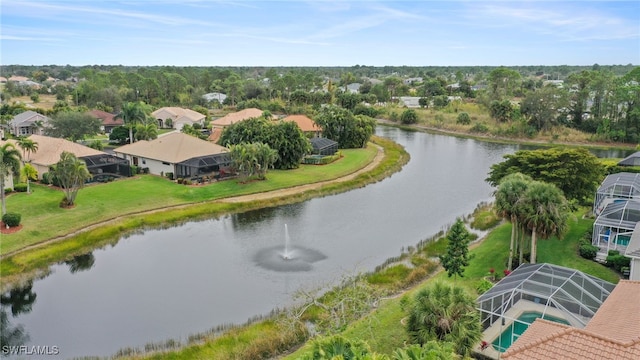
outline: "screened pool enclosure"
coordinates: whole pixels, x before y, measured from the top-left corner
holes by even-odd
[[[634,173],[623,172],[621,173],[611,174],[606,177],[597,190],[594,203],[593,211],[595,215],[600,215],[606,206],[611,203],[620,202],[631,199],[640,201],[640,174]]]
[[[310,141],[313,151],[312,151],[314,155],[321,155],[326,156],[335,154],[338,150],[338,142],[325,138],[311,138]]]
[[[80,157],[80,159],[84,161],[88,170],[92,176],[92,181],[107,181],[105,180],[121,177],[127,177],[131,176],[131,168],[128,160],[124,159],[106,153],[102,154]]]
[[[609,295],[615,285],[595,277],[588,275],[576,270],[549,264],[523,264],[477,299],[477,305],[480,312],[483,329],[487,330],[495,324],[501,327],[513,325],[523,313],[532,312],[540,313],[540,317],[552,319],[561,319],[574,326],[581,328],[585,326]],[[497,335],[488,340],[492,342]],[[502,329],[493,334],[500,334]]]
[[[623,201],[608,204],[602,211],[595,221],[593,227],[592,243],[602,249],[624,251],[628,245],[636,225],[640,220],[640,202],[634,201]]]

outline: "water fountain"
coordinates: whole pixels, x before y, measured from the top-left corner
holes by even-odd
[[[288,260],[292,258],[292,255],[289,249],[290,237],[288,232],[288,228],[286,223],[285,226],[285,245],[284,250],[282,254],[282,256],[284,260]]]
[[[278,246],[261,249],[254,255],[254,260],[257,265],[266,269],[281,272],[290,272],[309,271],[313,268],[312,264],[327,258],[324,254],[316,250],[300,246],[292,246],[287,226],[285,223],[284,247]]]

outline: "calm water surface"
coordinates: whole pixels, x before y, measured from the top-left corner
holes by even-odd
[[[150,342],[160,342],[170,338],[186,340],[189,334],[205,331],[221,324],[245,322],[249,318],[293,303],[293,296],[297,289],[318,289],[335,283],[345,276],[371,270],[388,258],[432,235],[459,216],[470,213],[480,201],[490,200],[492,189],[484,181],[491,165],[502,160],[502,156],[518,149],[518,145],[495,144],[466,139],[381,127],[376,132],[404,145],[412,157],[402,171],[379,183],[338,195],[315,199],[301,203],[228,216],[218,219],[187,223],[181,226],[162,230],[150,230],[120,240],[116,245],[97,250],[72,262],[53,265],[51,275],[36,281],[21,293],[3,294],[2,312],[8,321],[3,324],[3,340],[30,345],[59,346],[61,358],[80,356],[108,356],[125,347],[141,347]],[[286,223],[291,245],[322,254],[327,258],[309,264],[308,271],[273,271],[256,264],[256,256],[266,250],[284,247]]]

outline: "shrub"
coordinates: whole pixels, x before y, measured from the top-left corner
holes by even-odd
[[[625,267],[629,267],[631,259],[625,256],[621,255],[609,255],[611,256],[607,256],[606,261],[607,266],[612,267],[617,271],[622,273],[622,268]]]
[[[472,122],[471,121],[469,114],[466,112],[462,112],[458,114],[456,122],[457,124],[468,125]]]
[[[27,184],[25,183],[17,183],[16,185],[15,183],[14,190],[17,192],[26,192],[27,190]]]
[[[184,180],[183,178],[177,178],[177,182],[178,184],[182,184]]]
[[[192,185],[192,181],[188,179],[184,179],[186,180],[183,180],[183,184],[186,185]]]
[[[15,227],[20,225],[21,219],[21,215],[17,213],[9,212],[8,212],[2,216],[2,220],[4,224],[9,226],[10,227]]]
[[[374,108],[370,106],[367,106],[363,104],[360,104],[356,105],[353,111],[354,115],[365,115],[374,118],[378,116],[379,112]]]
[[[578,251],[580,256],[586,259],[593,260],[596,256],[599,249],[598,247],[593,245],[589,243],[582,243],[579,247]]]
[[[12,188],[5,188],[4,191],[5,194],[8,194],[14,191],[13,190]]]
[[[401,114],[400,121],[404,124],[413,124],[417,123],[418,119],[418,117],[416,111],[412,109],[407,109]]]
[[[168,179],[173,180],[174,180],[174,174],[171,172],[167,172],[165,175]]]
[[[480,281],[476,287],[476,290],[479,295],[482,295],[493,287],[493,283],[490,281],[484,278],[480,280]]]
[[[45,185],[47,185],[51,184],[51,177],[50,173],[47,172],[42,174],[42,178],[41,183]]]
[[[139,167],[135,165],[131,165],[131,174],[134,175],[139,173]]]
[[[483,133],[487,133],[489,130],[488,126],[486,124],[482,123],[475,123],[470,129],[471,132]]]

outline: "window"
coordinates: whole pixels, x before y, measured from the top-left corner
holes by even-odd
[[[163,165],[170,165],[170,163],[166,162],[162,162]]]
[[[146,164],[146,160],[144,158],[142,161],[142,164]]]

